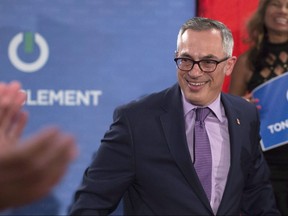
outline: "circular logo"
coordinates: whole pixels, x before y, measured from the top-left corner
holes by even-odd
[[[49,49],[48,45],[46,41],[40,34],[36,33],[35,32],[34,39],[35,37],[35,42],[38,46],[40,51],[39,53],[39,57],[33,62],[25,62],[20,59],[18,55],[18,49],[19,45],[23,42],[24,38],[23,33],[19,33],[13,37],[9,45],[8,51],[8,55],[11,62],[18,70],[29,73],[34,72],[38,70],[44,66],[48,59],[49,55]]]

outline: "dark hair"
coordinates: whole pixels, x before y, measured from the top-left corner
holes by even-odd
[[[265,45],[268,41],[267,30],[264,22],[266,10],[271,0],[260,0],[258,6],[256,10],[247,23],[247,28],[248,38],[244,39],[246,43],[249,43],[250,47],[248,51],[248,66],[253,72],[255,68],[261,67],[265,60],[264,56],[267,51],[265,49]]]

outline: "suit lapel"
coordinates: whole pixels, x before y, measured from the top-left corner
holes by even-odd
[[[174,87],[168,90],[164,98],[164,104],[163,108],[165,112],[161,117],[161,121],[163,129],[170,151],[174,158],[179,168],[187,181],[203,203],[210,211],[212,211],[207,197],[202,187],[192,163],[186,139],[185,129],[185,125],[183,109],[181,98],[181,92],[177,84]]]
[[[232,104],[224,93],[223,95],[222,93],[221,100],[224,107],[228,122],[228,126],[230,142],[230,166],[229,170],[226,184],[223,196],[217,214],[221,215],[225,215],[225,209],[229,208],[230,198],[234,196],[234,195],[230,193],[233,193],[233,184],[235,178],[238,178],[239,174],[239,170],[237,167],[237,163],[238,165],[240,160],[241,144],[241,137],[239,137],[239,131],[241,128],[240,124],[241,118],[241,113],[237,104]]]

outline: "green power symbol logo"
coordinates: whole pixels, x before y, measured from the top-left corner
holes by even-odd
[[[8,55],[11,62],[17,69],[23,72],[32,73],[30,72],[35,72],[43,67],[47,61],[49,56],[49,49],[48,45],[46,41],[39,33],[35,33],[33,38],[33,34],[31,32],[28,32],[24,33],[19,33],[13,37],[10,43],[9,44],[8,51]],[[27,54],[32,53],[34,49],[34,45],[36,44],[38,46],[39,50],[39,55],[37,59],[35,61],[31,62],[26,62],[19,58],[18,49],[18,48],[23,42],[24,48],[24,52]]]

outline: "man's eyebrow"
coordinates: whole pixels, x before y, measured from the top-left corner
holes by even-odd
[[[218,59],[218,57],[212,54],[209,54],[205,56],[201,56],[200,59]],[[194,59],[192,56],[187,53],[183,53],[178,57],[183,57],[187,58]]]
[[[179,56],[184,57],[185,57],[193,59],[192,58],[188,53],[184,53]]]
[[[204,56],[200,59],[215,59],[216,58],[217,60],[218,57],[211,54]]]

